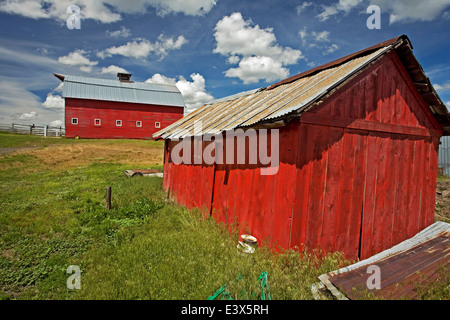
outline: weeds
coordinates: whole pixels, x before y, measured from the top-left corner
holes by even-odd
[[[56,146],[43,147],[47,140],[41,140],[41,148],[25,152],[0,155],[0,299],[206,299],[224,285],[232,299],[261,299],[261,288],[258,279],[262,272],[267,272],[271,299],[312,299],[311,287],[319,275],[349,263],[339,252],[325,255],[320,252],[300,252],[296,250],[281,250],[277,252],[262,245],[252,254],[244,254],[237,248],[238,234],[231,226],[226,227],[195,210],[190,211],[167,200],[160,178],[135,177],[130,179],[122,173],[133,163],[127,152],[106,156],[104,161],[92,156],[92,150],[105,150],[118,147],[136,154],[144,151],[151,155],[162,150],[162,143],[141,141],[70,141],[69,150]],[[81,290],[69,290],[66,286],[68,265],[78,265],[81,269]],[[424,297],[436,299],[448,296],[448,287],[421,288]],[[162,164],[153,158],[139,160],[142,168],[162,168]],[[9,144],[2,139],[18,139],[12,145],[28,144],[22,137],[0,134],[0,146]],[[112,187],[112,209],[106,210],[104,199],[107,185]],[[61,166],[60,159],[73,159],[75,150],[77,159],[83,159],[82,164]],[[42,161],[42,156],[56,151],[65,153],[49,162]],[[84,145],[90,145],[90,148],[80,148]]]

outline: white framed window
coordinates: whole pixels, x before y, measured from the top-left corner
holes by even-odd
[[[155,128],[160,128],[160,122],[155,122]]]
[[[142,127],[142,121],[136,121],[136,127]]]
[[[72,118],[71,121],[72,124],[74,125],[78,125],[78,118]]]
[[[94,122],[95,126],[101,126],[101,119],[95,119]]]
[[[116,126],[122,126],[122,120],[116,120]]]

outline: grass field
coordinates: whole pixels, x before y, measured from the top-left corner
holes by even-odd
[[[277,252],[264,247],[258,248],[254,254],[248,255],[239,252],[236,247],[238,235],[227,231],[213,220],[168,201],[163,191],[161,178],[138,177],[128,178],[123,170],[141,168],[162,168],[163,142],[119,140],[76,140],[0,134],[0,149],[9,151],[0,155],[0,299],[206,299],[225,283],[232,299],[261,299],[261,289],[258,278],[262,271],[268,272],[271,299],[312,299],[311,285],[317,282],[317,276],[350,263],[337,253],[322,257],[313,253],[300,253],[295,251]],[[433,299],[449,298],[447,277],[431,288],[422,288],[424,298]],[[71,264],[81,268],[81,290],[67,289],[67,269]],[[107,185],[112,187],[112,210],[106,210],[104,199]]]

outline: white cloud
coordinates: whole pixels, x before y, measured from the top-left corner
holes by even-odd
[[[232,68],[226,71],[225,75],[228,77],[236,77],[242,80],[246,84],[256,83],[263,79],[267,82],[272,82],[279,79],[287,78],[289,75],[289,70],[282,65],[279,61],[275,61],[272,57],[254,56],[256,57],[246,57],[241,60],[238,68]]]
[[[40,98],[26,89],[22,84],[10,81],[2,80],[0,83],[0,109],[3,112],[17,112],[17,111],[34,109],[40,106]]]
[[[40,53],[45,56],[45,54],[46,56],[49,52],[48,48],[44,48],[45,47],[41,48],[37,48],[35,51]]]
[[[433,84],[433,87],[436,89],[434,90],[441,91],[445,91],[450,90],[450,82],[448,82],[442,85],[438,84]]]
[[[450,6],[450,0],[435,0],[431,1],[415,0],[398,0],[394,1],[390,0],[372,0],[368,1],[358,0],[339,0],[339,1],[328,6],[322,5],[322,12],[316,17],[321,21],[326,21],[332,16],[337,15],[342,13],[346,14],[356,7],[371,4],[378,5],[383,13],[389,13],[389,18],[390,24],[398,22],[427,21],[431,21],[441,16],[445,19],[450,17],[449,12],[444,10]]]
[[[0,123],[18,123],[42,125],[48,124],[50,122],[64,117],[64,109],[59,108],[55,109],[45,108],[42,103],[41,98],[33,93],[21,83],[9,80],[0,80]]]
[[[54,94],[49,93],[46,98],[46,99],[42,104],[43,107],[49,109],[64,109],[64,100],[61,96],[57,95],[52,95]]]
[[[90,72],[92,69],[92,67],[98,64],[98,61],[90,61],[85,55],[87,52],[83,50],[78,49],[73,52],[69,53],[68,55],[64,56],[58,58],[58,62],[63,63],[61,64],[72,66],[79,67],[80,70],[86,72]]]
[[[130,36],[131,34],[131,30],[123,26],[122,25],[120,29],[115,31],[111,31],[107,30],[106,32],[107,36],[116,38],[123,37],[125,38]]]
[[[212,101],[214,97],[206,91],[205,80],[203,76],[197,73],[190,74],[191,81],[186,80],[183,76],[179,76],[178,79],[170,78],[160,74],[155,74],[150,78],[146,80],[146,82],[162,84],[176,85],[180,91],[182,95],[188,110],[186,111],[190,112],[203,105],[208,102]]]
[[[149,83],[164,84],[172,85],[176,85],[176,79],[167,77],[158,73],[156,74],[155,74],[150,78],[145,81],[145,82]]]
[[[276,57],[282,62],[288,64],[296,63],[302,56],[301,51],[292,49],[288,47],[284,48],[278,45],[272,28],[261,29],[258,25],[252,27],[252,20],[245,21],[240,13],[234,13],[225,17],[216,24],[214,35],[217,43],[214,52],[224,55],[249,56],[263,56]]]
[[[307,1],[304,2],[300,5],[296,7],[297,13],[297,14],[301,14],[305,9],[313,5],[313,3],[311,2],[305,2]]]
[[[62,93],[64,84],[64,82],[61,82],[53,91],[53,92],[57,92]]]
[[[161,0],[148,1],[159,10],[159,14],[163,15],[174,12],[181,12],[187,15],[199,16],[207,13],[216,5],[217,1],[215,0]]]
[[[337,10],[336,6],[332,5],[333,6],[322,6],[323,11],[318,15],[317,16],[318,19],[323,22],[324,21],[328,20],[330,17],[339,13],[338,8]]]
[[[230,64],[238,64],[240,60],[240,57],[235,55],[232,55],[228,57],[227,62]]]
[[[106,1],[79,0],[75,2],[72,0],[6,0],[0,4],[0,11],[6,13],[19,15],[30,18],[37,19],[53,19],[64,23],[70,15],[66,10],[70,5],[77,4],[81,9],[81,19],[92,19],[104,23],[109,23],[121,20],[121,15],[117,13],[112,12],[109,7],[105,5]]]
[[[206,92],[205,81],[204,77],[198,73],[194,73],[190,75],[191,81],[186,80],[184,77],[180,76],[178,81],[176,85],[180,91],[185,101],[188,110],[197,108],[214,99],[212,95]]]
[[[103,0],[101,1],[91,0],[5,0],[0,3],[0,12],[18,15],[34,19],[53,19],[64,23],[70,15],[66,11],[68,6],[75,4],[80,7],[82,19],[92,19],[104,23],[112,23],[122,20],[122,13],[133,14],[142,14],[146,12],[148,7],[156,8],[157,12],[160,16],[173,13],[182,13],[186,15],[190,15],[197,16],[206,14],[214,7],[217,1],[215,0],[132,0],[125,1],[121,0]]]
[[[128,71],[122,68],[115,65],[111,65],[107,67],[103,67],[101,70],[101,73],[104,74],[110,74],[117,75],[117,73],[128,73]]]
[[[330,32],[326,31],[317,32],[313,31],[312,34],[312,35],[316,41],[322,41],[329,42],[329,36]]]
[[[18,119],[19,120],[24,120],[26,121],[33,120],[37,119],[38,114],[34,111],[31,111],[33,112],[19,114]]]
[[[128,57],[139,58],[144,58],[148,56],[154,49],[153,45],[148,40],[144,39],[136,39],[129,42],[124,45],[118,47],[114,46],[107,49],[103,51],[98,52],[97,55],[99,58],[104,59],[108,57],[112,57],[114,55],[120,55]]]
[[[32,92],[41,92],[48,89],[53,95],[62,90],[61,82],[53,76],[52,71],[57,71],[62,66],[57,60],[46,55],[35,49],[43,46],[33,41],[22,41],[3,39],[0,45],[0,63],[13,76],[8,78],[0,79],[0,123],[27,123],[28,116],[22,116],[22,114],[30,114],[34,111],[36,119],[32,119],[28,122],[39,124],[46,124],[54,120],[63,118],[63,109],[50,109],[44,108],[42,104],[44,99]],[[53,90],[49,89],[49,83],[57,87]],[[16,65],[20,60],[20,67]],[[49,45],[45,48],[51,48]]]
[[[55,121],[51,121],[49,124],[50,127],[62,127],[64,126],[64,122],[61,120],[53,120]]]
[[[121,55],[126,57],[130,57],[134,58],[141,59],[145,58],[152,53],[156,54],[161,59],[165,58],[169,51],[179,49],[189,41],[184,36],[180,35],[177,39],[171,38],[167,38],[161,34],[156,42],[153,43],[146,39],[139,38],[129,42],[121,46],[114,46],[106,49],[97,53],[97,56],[102,59],[116,55]]]
[[[444,10],[450,5],[450,0],[436,0],[432,1],[412,0],[398,0],[394,1],[386,0],[372,0],[371,3],[380,6],[382,12],[389,12],[390,14],[389,18],[390,24],[398,22],[427,21],[431,21],[437,18],[442,14],[445,18],[445,14]]]
[[[325,21],[329,19],[330,17],[338,14],[341,12],[347,13],[352,9],[360,5],[363,0],[338,0],[340,1],[336,3],[329,6],[322,5],[322,9],[323,11],[317,16],[320,21]]]
[[[303,46],[305,43],[305,42],[307,35],[306,27],[302,28],[304,29],[300,29],[298,33],[300,37],[302,40]]]
[[[120,0],[105,0],[103,1],[115,7],[119,12],[128,13],[145,13],[148,6],[156,8],[158,15],[163,16],[174,13],[182,13],[186,15],[199,16],[206,14],[217,4],[217,0],[130,0],[126,1]]]
[[[322,31],[318,32],[314,31],[308,33],[305,26],[302,30],[301,28],[298,33],[302,41],[303,46],[310,48],[315,48],[323,51],[323,55],[327,55],[332,53],[339,49],[339,46],[336,44],[330,44],[330,31]],[[310,62],[308,65],[310,66],[315,64]]]
[[[6,0],[0,4],[0,11],[11,14],[15,14],[24,16],[30,18],[36,19],[43,18],[49,18],[50,14],[44,10],[43,11],[42,4],[38,1],[29,0],[21,1],[16,1]]]
[[[18,50],[9,45],[15,42],[11,42],[1,43],[0,48],[0,61],[12,69],[9,70],[17,70],[12,72],[17,78],[22,76],[24,85],[38,90],[43,88],[42,76],[38,77],[44,73],[53,78],[49,70],[57,70],[61,65],[54,59],[39,53],[38,51],[34,50],[32,52],[28,51],[28,43],[23,46],[19,46]],[[13,69],[19,60],[20,62],[20,68]]]
[[[338,9],[343,11],[348,12],[355,7],[356,7],[364,0],[339,0],[337,7]]]
[[[228,57],[228,63],[235,64],[239,63],[239,67],[226,71],[226,76],[231,77],[237,77],[246,83],[250,83],[257,82],[261,79],[266,79],[266,81],[279,79],[289,73],[285,66],[297,63],[299,60],[304,58],[302,52],[288,47],[283,47],[278,44],[272,28],[261,29],[258,25],[254,25],[251,20],[244,20],[241,13],[237,12],[226,16],[216,24],[214,36],[216,40],[216,48],[212,51]],[[277,68],[277,70],[270,69],[267,67]],[[276,74],[280,78],[273,78]],[[257,67],[261,68],[258,73]]]
[[[339,49],[339,46],[337,44],[333,44],[327,48],[323,53],[323,55],[327,55],[332,53]]]

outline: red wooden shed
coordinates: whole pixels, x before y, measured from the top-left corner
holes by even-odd
[[[118,73],[119,80],[93,78],[55,74],[63,83],[63,96],[65,100],[65,118],[66,138],[93,138],[148,139],[152,139],[152,134],[180,119],[184,114],[185,104],[180,92],[176,86],[130,81],[131,74]]]
[[[308,249],[320,248],[326,251],[343,251],[348,258],[366,258],[411,237],[434,222],[436,178],[439,140],[441,136],[450,134],[450,116],[413,54],[410,40],[403,35],[287,79],[269,87],[232,96],[204,106],[154,135],[165,139],[165,155],[163,185],[171,197],[190,208],[197,207],[224,223],[237,223],[239,228],[274,247]],[[258,140],[271,137],[266,147],[258,143],[258,148],[267,153],[279,150],[279,159],[273,175],[263,171],[268,165],[259,160],[255,163],[251,161],[251,132],[255,132]],[[213,150],[216,162],[212,163],[198,158],[198,149],[205,154]],[[246,134],[237,138],[228,137],[226,133],[241,128]],[[192,152],[179,147],[184,142],[192,142]],[[245,154],[245,163],[237,161],[240,154]],[[227,152],[234,161],[217,161],[226,158]],[[177,156],[193,160],[179,162]],[[277,132],[279,140],[271,140]],[[261,129],[268,129],[267,137]]]

